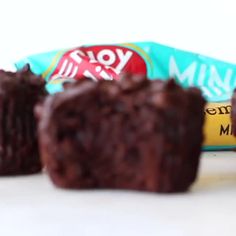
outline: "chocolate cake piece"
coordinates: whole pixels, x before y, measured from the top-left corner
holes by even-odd
[[[96,83],[87,79],[81,80],[76,84],[68,85],[66,91],[47,98],[43,106],[38,106],[37,111],[39,117],[39,129],[40,149],[43,162],[54,184],[60,187],[81,189],[96,188],[127,189],[157,192],[177,192],[186,191],[196,178],[203,138],[204,106],[206,102],[197,88],[182,89],[173,79],[165,82],[159,80],[151,81],[141,76],[131,76],[127,75],[118,81],[100,81]]]
[[[0,70],[0,175],[10,175],[29,174],[37,172],[41,170],[41,164],[39,156],[37,137],[37,131],[36,122],[34,114],[34,105],[40,101],[46,94],[43,79],[31,73],[30,69],[27,65],[22,71],[14,73]]]

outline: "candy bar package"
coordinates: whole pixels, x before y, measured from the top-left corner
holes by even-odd
[[[32,71],[37,75],[41,75],[47,82],[46,88],[50,94],[62,91],[64,83],[70,83],[83,77],[88,77],[95,81],[101,79],[108,80],[119,79],[120,73],[137,74],[141,74],[147,76],[150,80],[159,79],[166,80],[172,77],[185,88],[192,87],[198,87],[202,92],[208,103],[205,108],[205,116],[206,120],[204,128],[205,137],[204,150],[215,150],[232,149],[236,147],[236,140],[232,135],[232,126],[230,120],[231,106],[230,101],[233,91],[236,86],[236,65],[194,53],[183,51],[156,43],[152,42],[140,42],[136,43],[111,44],[107,45],[90,45],[38,54],[27,57],[15,63],[17,70],[21,69],[28,63]]]

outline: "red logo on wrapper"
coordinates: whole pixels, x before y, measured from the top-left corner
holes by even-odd
[[[141,56],[136,52],[128,48],[117,46],[93,46],[89,47],[81,47],[67,51],[62,57],[59,62],[51,77],[52,80],[59,77],[66,77],[78,79],[85,76],[90,78],[94,80],[101,79],[110,80],[117,79],[120,72],[126,72],[134,74],[146,74],[147,71],[145,62]]]

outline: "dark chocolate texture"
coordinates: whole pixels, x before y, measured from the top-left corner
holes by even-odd
[[[204,119],[204,110],[205,101],[197,88],[182,89],[173,79],[165,82],[159,80],[151,81],[141,76],[132,76],[126,75],[118,81],[100,81],[96,83],[86,79],[74,84],[68,85],[66,91],[47,98],[43,106],[37,108],[39,116],[39,128],[40,148],[43,162],[52,180],[56,186],[65,188],[88,189],[93,188],[126,189],[157,192],[185,192],[196,179],[203,136],[202,130]]]
[[[0,70],[0,175],[10,175],[29,174],[37,172],[41,170],[41,164],[39,156],[37,137],[37,132],[36,121],[34,115],[34,105],[40,101],[46,94],[44,87],[45,83],[41,78],[32,74],[28,66],[21,71],[14,73]]]

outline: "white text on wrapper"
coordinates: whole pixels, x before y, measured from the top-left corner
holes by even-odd
[[[63,63],[59,71],[58,75],[62,77],[65,76],[74,78],[76,76],[83,62],[88,58],[87,60],[90,65],[94,65],[96,74],[89,70],[90,69],[87,64],[87,68],[83,70],[82,74],[87,77],[89,77],[94,80],[97,80],[96,76],[97,72],[100,78],[107,80],[111,80],[114,79],[112,73],[118,75],[126,65],[132,56],[133,53],[130,50],[125,52],[120,49],[113,50],[105,49],[101,50],[96,54],[92,51],[84,52],[78,49],[71,51],[68,57]],[[111,66],[116,62],[116,67]],[[102,69],[101,65],[105,66]]]
[[[183,84],[190,86],[196,85],[200,87],[204,94],[208,97],[219,96],[226,93],[231,91],[231,88],[236,86],[236,79],[233,74],[233,70],[229,68],[226,71],[223,77],[218,73],[216,66],[212,65],[209,65],[195,61],[194,61],[181,71],[179,67],[174,56],[171,56],[169,63],[169,75],[176,78]],[[233,82],[233,86],[232,85]]]

